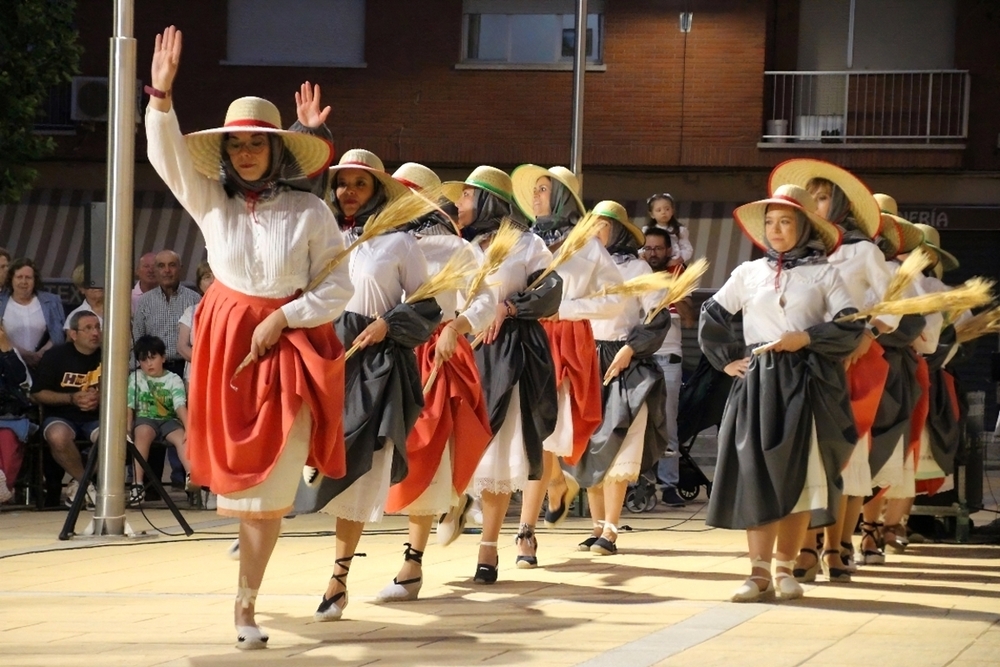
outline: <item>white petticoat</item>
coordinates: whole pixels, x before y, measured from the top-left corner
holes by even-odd
[[[508,409],[502,425],[490,442],[473,476],[469,491],[473,495],[478,497],[484,492],[499,494],[512,493],[523,488],[527,483],[529,472],[529,463],[523,437],[521,408],[519,394],[519,384],[515,384],[511,391],[511,396]]]
[[[792,510],[791,514],[807,511],[826,508],[828,499],[828,486],[825,471],[818,444],[818,440],[814,420],[813,422],[810,437],[810,442],[805,483],[798,501]]]
[[[843,495],[851,497],[865,497],[871,495],[873,486],[869,461],[870,445],[870,434],[865,434],[856,444],[846,467],[842,472],[843,486]]]
[[[558,404],[557,422],[553,433],[543,441],[543,449],[556,455],[562,457],[571,455],[573,451],[573,439],[574,433],[572,415],[572,399],[570,393],[570,383],[567,378],[558,388],[557,396]]]
[[[628,429],[620,449],[604,477],[602,481],[622,481],[633,482],[637,480],[641,471],[648,414],[647,405],[644,403]]]
[[[387,439],[382,449],[374,452],[371,469],[355,481],[345,490],[327,504],[321,511],[349,521],[364,523],[381,521],[390,486],[392,462],[394,447],[391,440]]]
[[[906,433],[901,435],[889,459],[882,468],[878,475],[873,478],[873,484],[878,487],[887,489],[884,497],[890,499],[912,498],[915,493],[915,467],[912,452],[906,453],[909,435]]]
[[[452,487],[452,479],[454,448],[454,436],[449,436],[441,461],[428,487],[412,502],[403,511],[412,516],[440,515],[448,511],[451,506],[457,503],[457,495]]]

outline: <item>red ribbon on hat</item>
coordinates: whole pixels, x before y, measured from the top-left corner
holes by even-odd
[[[394,176],[393,178],[400,183],[412,190],[423,191],[422,187],[404,178],[396,177]]]
[[[256,119],[237,119],[239,120],[232,121],[225,124],[225,127],[264,127],[272,129],[278,129],[275,125]]]

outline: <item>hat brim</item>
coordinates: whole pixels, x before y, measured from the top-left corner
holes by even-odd
[[[617,215],[610,211],[593,209],[591,213],[600,217],[605,217],[616,221],[623,225],[637,240],[641,247],[645,242],[645,235],[640,228],[633,223],[627,216],[623,220]]]
[[[363,164],[351,163],[346,164],[334,165],[329,168],[330,175],[334,179],[337,171],[348,169],[357,169],[368,172],[375,178],[380,181],[386,190],[388,199],[394,200],[411,192],[409,188],[395,179],[388,173],[368,166]],[[331,181],[331,190],[336,191],[336,180]]]
[[[905,254],[913,251],[924,242],[923,233],[911,223],[902,217],[888,213],[882,213],[883,217],[888,219],[895,223],[895,228],[899,236],[899,243],[898,254]],[[883,219],[883,233],[887,221]]]
[[[834,251],[840,245],[842,234],[838,228],[818,215],[786,199],[769,198],[740,206],[733,212],[734,218],[753,243],[764,251],[768,250],[765,240],[765,218],[766,210],[769,205],[777,205],[790,206],[804,214],[823,243],[828,255]]]
[[[569,183],[557,174],[537,165],[531,164],[524,164],[514,169],[511,175],[514,199],[519,208],[533,224],[537,219],[533,211],[534,188],[539,178],[544,176],[557,181],[570,192],[581,216],[586,212],[586,208],[582,201]]]
[[[940,267],[944,273],[959,268],[960,264],[958,260],[954,255],[934,244],[924,241],[922,245],[937,254],[938,260],[936,267]]]
[[[879,234],[881,227],[881,210],[871,191],[862,181],[848,171],[825,161],[808,158],[795,158],[781,163],[772,170],[769,179],[768,192],[772,195],[777,187],[786,184],[793,184],[805,189],[811,179],[820,178],[831,181],[841,189],[850,201],[852,213],[860,228],[872,240]]]
[[[514,204],[510,194],[505,192],[486,183],[462,181],[447,181],[442,184],[441,190],[441,194],[456,204],[461,197],[464,188],[471,187],[484,190],[499,197],[509,204]]]
[[[334,146],[323,138],[303,133],[275,128],[242,126],[240,127],[222,127],[209,129],[187,134],[184,138],[196,170],[212,180],[219,180],[223,135],[235,132],[247,132],[280,135],[287,149],[291,152],[303,173],[307,178],[314,178],[323,172],[334,158]]]

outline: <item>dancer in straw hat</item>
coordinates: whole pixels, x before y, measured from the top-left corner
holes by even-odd
[[[482,261],[482,251],[462,238],[454,222],[442,211],[433,211],[413,225],[410,231],[427,260],[429,274],[437,278],[466,284],[462,290],[453,287],[437,294],[436,299],[443,314],[442,321],[430,339],[416,348],[415,353],[425,391],[425,404],[406,442],[409,472],[405,478],[390,488],[386,509],[390,513],[405,512],[409,517],[408,537],[402,567],[392,582],[376,595],[376,602],[396,602],[417,599],[422,583],[422,561],[435,515],[455,514],[452,521],[444,521],[440,526],[455,526],[447,534],[439,526],[439,542],[446,545],[460,534],[467,504],[464,493],[492,435],[480,376],[472,349],[465,335],[478,333],[493,320],[496,304],[492,291],[484,286],[474,295],[468,295],[468,272],[454,269],[478,268]],[[440,180],[433,171],[420,164],[406,163],[393,174],[394,178],[417,192],[435,192],[440,186]]]
[[[537,567],[536,523],[547,491],[549,503],[544,516],[546,525],[555,526],[568,515],[570,504],[580,490],[576,481],[561,471],[559,457],[574,466],[583,454],[591,437],[600,424],[602,411],[600,365],[590,320],[615,318],[624,308],[618,296],[595,296],[602,287],[621,284],[621,275],[604,246],[595,235],[556,269],[563,281],[563,293],[558,314],[540,321],[548,338],[555,368],[559,407],[555,430],[543,443],[543,474],[541,479],[528,481],[523,493],[516,565],[521,568]],[[518,167],[511,173],[516,203],[533,223],[533,229],[553,252],[560,248],[586,211],[578,194],[579,184],[575,174],[563,167],[542,168],[531,164]]]
[[[575,465],[566,465],[566,471],[586,490],[594,529],[592,535],[580,544],[580,549],[603,555],[616,553],[617,528],[628,485],[637,480],[641,471],[651,468],[666,450],[666,389],[662,371],[652,357],[661,346],[672,320],[666,308],[649,323],[644,322],[643,316],[658,307],[658,298],[651,292],[641,297],[622,296],[617,308],[608,317],[592,320],[593,334],[596,339],[602,380],[603,419]],[[613,286],[624,280],[653,273],[647,263],[637,257],[639,249],[644,243],[644,235],[630,220],[624,208],[615,201],[602,201],[589,213],[605,222],[598,235],[620,274],[599,287]]]
[[[514,205],[511,179],[504,171],[488,166],[477,167],[463,182],[446,184],[450,198],[457,199],[459,228],[468,240],[488,248],[507,232],[500,224],[512,225],[513,244],[502,263],[485,279],[498,300],[494,317],[485,330],[484,344],[476,350],[476,360],[483,380],[493,436],[473,476],[469,491],[482,497],[483,526],[474,583],[495,584],[498,574],[497,543],[512,492],[524,488],[529,479],[541,479],[543,467],[543,442],[555,429],[557,404],[553,364],[547,340],[538,319],[556,314],[562,294],[562,279],[553,272],[538,285],[527,290],[553,258],[542,240],[527,230],[527,223]]]
[[[182,137],[170,95],[182,51],[182,34],[172,26],[156,37],[151,73],[151,99],[145,117],[150,163],[203,231],[216,280],[199,306],[190,382],[189,448],[193,481],[218,493],[218,513],[240,518],[240,557],[239,584],[234,614],[240,649],[264,648],[269,636],[255,623],[255,598],[284,516],[290,509],[303,465],[307,462],[333,478],[345,474],[341,411],[343,403],[343,349],[330,324],[353,293],[346,266],[329,273],[318,288],[303,294],[299,293],[345,245],[328,208],[314,195],[290,190],[283,181],[322,173],[332,159],[332,146],[321,138],[283,131],[277,109],[264,99],[243,97],[230,105],[225,126]],[[249,351],[257,363],[230,384],[236,367]]]
[[[365,241],[367,226],[383,224],[376,215],[381,210],[388,216],[390,200],[419,197],[384,172],[380,158],[363,149],[352,149],[333,168],[334,205],[341,227],[361,241],[347,260],[355,294],[336,323],[337,335],[358,352],[347,359],[345,370],[345,411],[344,422],[347,473],[339,478],[307,479],[296,499],[297,512],[323,510],[336,516],[336,552],[333,575],[314,617],[320,621],[339,621],[348,603],[347,576],[366,522],[380,522],[390,486],[403,480],[408,472],[406,442],[424,404],[419,370],[413,349],[430,338],[442,316],[435,299],[405,300],[406,295],[414,294],[428,278],[426,261],[412,236],[398,225]]]
[[[795,569],[795,576],[799,582],[813,582],[820,567],[831,582],[848,583],[854,568],[851,539],[842,540],[846,525],[855,526],[865,497],[869,495],[872,487],[869,459],[871,430],[889,371],[882,348],[875,338],[898,327],[899,318],[883,316],[871,321],[857,348],[848,359],[847,378],[855,424],[859,439],[842,474],[844,488],[842,505],[835,522],[823,531],[810,531],[805,534]],[[855,305],[860,309],[880,299],[890,282],[892,275],[878,246],[882,225],[878,205],[865,185],[850,172],[822,160],[794,159],[779,164],[768,179],[771,192],[780,185],[793,184],[808,190],[815,198],[819,214],[839,227],[843,241],[829,256],[828,260],[840,273]]]
[[[733,216],[753,242],[766,252],[766,257],[741,264],[714,297],[703,305],[699,329],[699,344],[713,366],[736,378],[719,428],[719,456],[707,518],[709,526],[746,530],[753,573],[732,595],[732,601],[747,602],[776,596],[788,599],[802,596],[803,588],[793,577],[794,559],[806,527],[833,524],[840,506],[840,473],[857,439],[847,389],[843,360],[855,349],[864,326],[862,322],[836,323],[836,318],[857,310],[837,270],[826,259],[840,242],[840,230],[819,215],[814,200],[801,186],[782,185],[769,198],[739,207]],[[733,329],[732,318],[742,310],[745,346]],[[774,582],[771,571],[772,554],[777,557]]]

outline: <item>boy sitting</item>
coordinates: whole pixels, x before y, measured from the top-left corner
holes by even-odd
[[[136,448],[143,458],[147,458],[153,441],[158,438],[174,445],[183,466],[189,470],[189,463],[186,453],[186,424],[187,420],[186,395],[182,379],[175,373],[165,370],[166,348],[164,341],[156,336],[144,335],[135,341],[134,352],[139,366],[129,379],[128,388],[128,430],[133,433],[133,440]],[[143,500],[143,469],[135,464],[134,471],[134,484],[130,487],[129,504],[135,504]],[[195,490],[187,474],[187,491]]]

